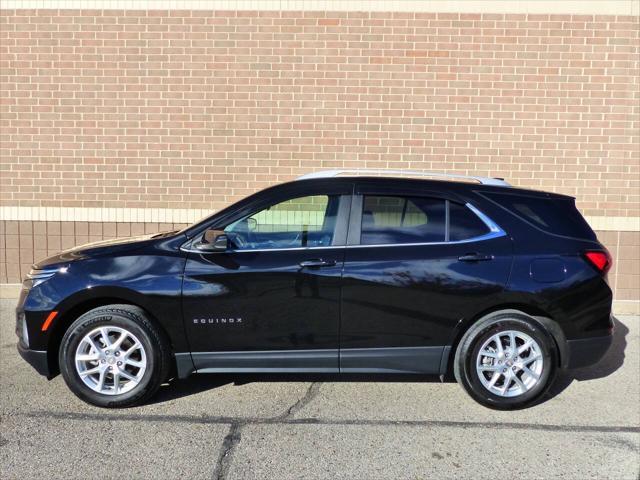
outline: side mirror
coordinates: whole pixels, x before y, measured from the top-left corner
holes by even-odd
[[[228,248],[229,241],[228,237],[223,230],[208,229],[204,234],[201,242],[196,247],[201,250],[212,251],[226,251]]]

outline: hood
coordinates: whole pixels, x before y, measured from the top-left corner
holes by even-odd
[[[52,266],[59,264],[65,264],[82,259],[132,251],[146,246],[160,238],[164,238],[176,232],[168,232],[166,233],[157,233],[124,238],[99,241],[77,246],[40,261],[34,264],[34,268],[39,269]]]

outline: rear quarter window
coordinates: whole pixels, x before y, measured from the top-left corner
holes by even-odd
[[[549,233],[563,236],[596,240],[596,235],[576,207],[574,199],[561,197],[542,197],[496,193],[482,193],[487,197],[520,218],[539,229]]]
[[[453,202],[449,202],[449,241],[460,241],[480,237],[490,232],[488,226],[473,212],[467,206]]]

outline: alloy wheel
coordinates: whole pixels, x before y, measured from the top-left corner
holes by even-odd
[[[102,326],[91,331],[82,338],[76,350],[75,357],[76,370],[84,384],[96,392],[106,395],[117,395],[129,392],[139,384],[143,377],[147,367],[147,357],[144,347],[137,337],[129,331],[120,327],[112,326]]]
[[[530,390],[538,384],[544,365],[544,361],[541,348],[533,338],[522,332],[514,330],[498,332],[484,342],[477,355],[476,368],[477,375],[485,388],[495,395],[502,397],[515,397],[523,394]]]

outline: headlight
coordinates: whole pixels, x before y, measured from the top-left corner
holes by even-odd
[[[27,348],[29,345],[29,339],[27,326],[26,324],[26,320],[24,312],[18,312],[16,320],[16,334]]]
[[[68,267],[58,267],[54,268],[36,269],[31,269],[27,275],[25,281],[31,281],[31,288],[35,287],[40,284],[52,277],[57,273],[66,273]]]
[[[22,339],[24,344],[28,347],[29,345],[29,338],[26,320],[26,318],[23,314],[22,319]]]

